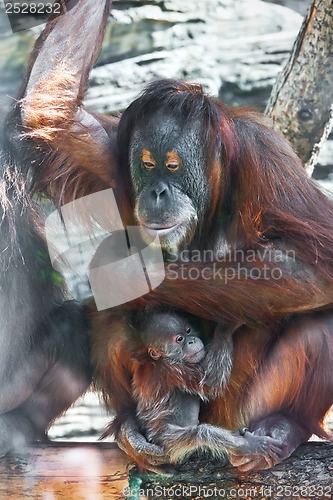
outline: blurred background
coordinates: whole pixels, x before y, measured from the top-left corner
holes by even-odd
[[[288,56],[311,0],[284,0],[278,1],[242,0],[114,0],[102,51],[96,67],[92,73],[85,104],[95,110],[117,115],[140,93],[147,82],[162,77],[180,78],[201,83],[210,94],[217,96],[229,104],[250,107],[260,111],[264,110],[274,82]],[[4,1],[0,0],[0,110],[2,116],[15,97],[17,89],[22,81],[27,60],[35,40],[44,26],[40,26],[13,34],[3,7]],[[52,427],[50,434],[53,439],[68,440],[97,440],[108,419],[96,394],[89,393]],[[322,150],[313,175],[323,187],[333,191],[333,139],[332,135]],[[332,414],[327,424],[333,430]]]

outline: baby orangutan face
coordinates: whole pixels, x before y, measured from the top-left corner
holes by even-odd
[[[162,357],[176,363],[199,363],[205,356],[205,348],[197,330],[190,323],[187,316],[173,313],[161,313],[157,312],[152,314],[143,326],[142,331],[142,338],[148,348],[148,353],[155,361]]]

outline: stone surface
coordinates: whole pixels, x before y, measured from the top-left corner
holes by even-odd
[[[234,105],[245,104],[263,108],[277,74],[288,55],[303,18],[297,13],[281,6],[263,2],[259,0],[207,0],[203,2],[199,0],[166,0],[158,2],[131,2],[128,9],[122,11],[121,6],[127,2],[115,2],[111,22],[108,27],[105,43],[99,66],[92,73],[91,86],[86,99],[87,105],[100,111],[114,113],[126,107],[132,99],[140,93],[144,85],[153,79],[169,77],[181,78],[202,83],[208,91]]]
[[[286,58],[298,31],[302,19],[299,14],[281,6],[258,0],[168,0],[148,1],[134,0],[115,0],[105,38],[104,47],[98,65],[92,76],[92,86],[86,102],[99,110],[113,112],[123,108],[141,91],[144,84],[155,78],[164,77],[184,78],[201,82],[209,91],[233,104],[245,103],[262,107],[270,92],[270,88],[282,63]],[[23,72],[23,68],[40,27],[12,35],[4,11],[0,9],[0,94],[14,96]]]
[[[294,10],[299,13],[303,15],[305,15],[310,3],[310,0],[264,0],[266,1],[284,6]]]

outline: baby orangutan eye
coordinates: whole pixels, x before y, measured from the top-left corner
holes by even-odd
[[[186,328],[186,332],[187,334],[191,333],[191,328],[189,327]]]
[[[176,338],[176,342],[178,343],[182,343],[184,341],[184,337],[180,335],[179,334]]]

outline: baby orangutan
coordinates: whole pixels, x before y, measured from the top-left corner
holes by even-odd
[[[150,446],[156,450],[156,445],[164,451],[164,463],[177,464],[194,452],[208,452],[216,458],[220,457],[225,459],[229,451],[235,454],[248,452],[257,453],[279,454],[280,449],[275,440],[269,437],[255,436],[248,432],[232,431],[208,424],[199,422],[200,405],[202,401],[208,401],[215,390],[205,384],[206,371],[204,367],[206,351],[194,321],[189,314],[152,311],[145,319],[134,322],[132,337],[132,351],[130,364],[126,353],[118,353],[118,359],[124,359],[124,370],[131,373],[133,410],[117,416],[107,429],[105,436],[114,432],[119,443],[122,448],[121,428],[128,418],[135,418],[138,425],[138,436],[144,436],[147,441],[141,447],[148,452]],[[224,346],[226,353],[226,359],[232,359],[232,343],[231,336],[224,335]],[[95,329],[93,351],[98,336]],[[138,457],[139,465],[147,466]],[[226,368],[230,376],[231,363]],[[101,366],[97,372],[97,380],[101,373]],[[131,438],[135,441],[135,433]],[[219,332],[220,340],[223,335]]]

